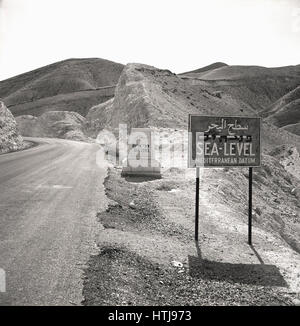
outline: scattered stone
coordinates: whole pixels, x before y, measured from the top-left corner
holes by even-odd
[[[172,189],[169,191],[167,192],[174,193],[180,192],[180,189]]]
[[[129,203],[129,207],[133,209],[136,209],[136,205],[135,205],[134,201],[133,201]]]
[[[177,261],[175,261],[175,260],[171,262],[174,267],[181,268],[183,267],[183,264],[181,262]]]

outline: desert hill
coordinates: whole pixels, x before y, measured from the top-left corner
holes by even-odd
[[[101,59],[70,59],[46,66],[24,74],[0,82],[0,94],[4,99],[7,106],[15,116],[33,116],[37,117],[51,111],[70,111],[79,113],[82,117],[86,117],[85,130],[88,135],[95,137],[100,130],[106,126],[116,127],[119,122],[126,122],[130,126],[146,126],[151,125],[159,127],[187,128],[187,113],[216,114],[256,115],[269,116],[268,121],[291,132],[298,133],[298,120],[293,118],[297,115],[297,87],[300,83],[300,65],[275,68],[269,68],[254,66],[229,66],[220,62],[189,72],[177,75],[169,71],[141,64],[128,64],[124,69],[123,65]],[[24,117],[22,131],[24,131],[25,121],[29,123],[33,121]],[[288,134],[283,131],[284,136],[289,138]]]
[[[177,75],[169,71],[142,64],[129,64],[125,66],[101,59],[69,59],[0,82],[0,93],[15,116],[21,116],[18,120],[22,134],[30,136],[52,136],[64,138],[68,131],[65,130],[66,115],[65,111],[71,111],[67,124],[67,129],[84,131],[87,136],[94,137],[104,128],[117,128],[120,122],[127,123],[129,127],[150,126],[186,130],[188,113],[195,113],[211,115],[227,114],[236,115],[269,116],[263,127],[265,147],[268,151],[272,146],[288,143],[299,147],[299,138],[288,131],[297,132],[297,120],[293,118],[282,125],[276,122],[275,117],[279,115],[278,121],[282,121],[279,107],[283,106],[288,109],[286,114],[289,118],[293,108],[297,104],[298,92],[297,87],[300,83],[300,65],[276,68],[269,68],[253,66],[229,66],[220,62],[188,73]],[[75,112],[79,113],[80,123],[74,117]],[[33,117],[43,116],[40,121]],[[276,126],[283,127],[280,132]],[[55,127],[53,123],[53,115],[55,119]],[[50,125],[55,129],[52,133]],[[59,116],[58,111],[64,112]],[[53,111],[57,113],[45,114]],[[34,123],[39,126],[33,128]],[[61,130],[56,129],[59,124]],[[50,119],[46,124],[45,119]],[[58,123],[60,117],[62,122]]]
[[[249,105],[236,100],[224,93],[218,92],[214,88],[195,83],[189,79],[185,79],[167,70],[162,70],[151,66],[139,64],[127,64],[121,75],[115,91],[115,95],[114,99],[99,105],[92,108],[87,115],[87,120],[92,124],[96,122],[101,126],[105,124],[116,128],[120,122],[125,123],[132,127],[151,126],[172,128],[176,129],[180,128],[187,129],[187,123],[188,113],[216,114],[235,114],[239,115],[252,114],[257,114]],[[97,130],[96,125],[92,129]]]
[[[242,83],[229,86],[216,85],[215,81],[203,83],[197,79],[179,76],[167,70],[163,70],[150,66],[139,64],[127,64],[121,75],[115,91],[115,97],[90,109],[86,117],[87,121],[87,132],[94,138],[101,129],[110,127],[117,128],[120,123],[125,123],[130,127],[152,126],[156,127],[186,130],[188,113],[194,113],[212,115],[222,115],[259,116],[259,111],[253,108],[255,100],[259,98],[261,84],[252,90],[253,101],[248,97],[249,92],[244,93],[245,87]],[[279,129],[267,120],[263,125],[263,137],[264,147],[267,152],[273,146],[288,143],[295,145],[300,149],[300,138],[284,130]],[[291,83],[295,82],[293,78]],[[278,69],[284,71],[286,69]]]
[[[7,106],[15,116],[24,115],[29,115],[38,116],[48,111],[75,111],[85,115],[87,110],[93,105],[100,103],[107,100],[113,96],[115,86],[123,69],[123,65],[103,59],[92,58],[90,59],[72,59],[61,61],[8,79],[0,82],[0,94]]]
[[[196,73],[195,77],[200,77],[207,80],[239,80],[244,79],[259,78],[263,77],[268,78],[272,77],[275,78],[277,77],[282,78],[286,77],[290,80],[295,77],[299,77],[300,65],[292,66],[279,67],[275,68],[270,68],[258,66],[227,65],[223,64],[223,65],[214,69],[210,69],[207,71],[202,71],[200,70],[197,74],[197,70],[193,72],[188,73],[184,73],[183,75],[187,74]]]
[[[295,123],[297,124],[290,124],[282,128],[289,132],[292,133],[293,133],[300,136],[300,123]]]
[[[299,86],[293,90],[282,97],[272,105],[268,108],[262,112],[262,116],[267,117],[267,120],[277,126],[285,129],[296,134],[300,135],[300,86]]]
[[[189,73],[180,75],[180,77],[191,81],[191,83],[213,88],[217,91],[224,91],[235,99],[246,103],[254,110],[259,111],[263,111],[267,109],[280,98],[296,88],[300,83],[300,65],[295,66],[290,66],[275,68],[268,68],[256,66],[226,66],[199,73]]]
[[[180,75],[185,75],[197,73],[197,74],[210,71],[224,66],[229,66],[225,63],[221,62],[217,62],[206,66],[192,71],[186,72],[179,74]]]

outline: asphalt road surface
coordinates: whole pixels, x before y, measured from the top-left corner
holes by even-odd
[[[38,145],[23,151],[0,155],[0,269],[5,270],[6,280],[6,292],[0,292],[0,305],[79,305],[82,300],[83,272],[90,255],[96,252],[95,239],[100,226],[96,219],[96,214],[105,207],[105,196],[103,184],[106,173],[105,167],[100,167],[96,162],[97,145],[56,139],[43,139],[27,138],[38,143]]]

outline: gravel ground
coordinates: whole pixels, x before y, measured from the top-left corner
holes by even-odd
[[[221,278],[211,279],[211,274],[210,267],[198,274],[191,273],[186,269],[177,269],[165,268],[158,264],[153,264],[151,261],[124,248],[119,248],[106,246],[101,249],[100,255],[93,257],[90,263],[90,267],[88,271],[84,289],[85,305],[164,305],[256,305],[288,305],[292,303],[289,300],[270,288],[263,286],[251,285],[228,281],[225,281]]]
[[[105,182],[106,192],[110,202],[106,211],[98,214],[98,218],[103,227],[99,240],[100,254],[90,258],[89,265],[85,272],[84,288],[83,292],[85,305],[265,305],[293,305],[288,293],[281,290],[287,286],[277,269],[271,265],[230,263],[218,259],[203,257],[200,248],[196,247],[193,240],[192,223],[183,216],[168,217],[168,211],[161,206],[162,198],[165,205],[174,206],[176,202],[169,201],[168,196],[181,191],[190,186],[190,182],[182,178],[167,177],[161,180],[143,182],[143,180],[126,180],[120,177],[120,172],[112,169]],[[181,196],[183,202],[187,200],[184,196]],[[183,205],[177,201],[177,205]]]

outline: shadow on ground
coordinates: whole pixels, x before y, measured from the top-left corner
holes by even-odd
[[[231,263],[210,261],[206,259],[202,259],[200,247],[196,244],[198,255],[197,257],[193,256],[188,256],[189,264],[189,273],[191,277],[203,279],[222,281],[230,281],[234,283],[238,283],[274,287],[287,287],[287,283],[285,281],[278,268],[274,265],[265,264],[253,246],[250,246],[260,263],[258,264],[235,264]]]
[[[136,183],[141,183],[150,181],[154,181],[160,179],[161,179],[161,177],[153,176],[138,176],[131,175],[133,176],[126,176],[128,175],[124,176],[124,177],[127,182]]]

